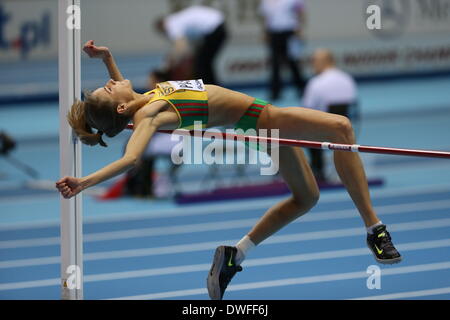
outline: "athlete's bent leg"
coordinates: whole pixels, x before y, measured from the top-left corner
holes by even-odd
[[[277,204],[270,208],[247,235],[238,243],[236,247],[226,246],[219,246],[215,252],[210,270],[207,277],[207,287],[210,298],[214,300],[218,300],[222,299],[228,285],[237,272],[242,270],[240,264],[243,260],[242,253],[240,252],[240,242],[251,242],[252,246],[258,244],[286,225],[290,222],[302,215],[315,205],[319,197],[319,190],[311,170],[301,149],[281,146],[279,152],[279,168],[282,175],[292,192],[292,196],[288,199]],[[273,162],[278,160],[272,158]]]
[[[285,138],[349,144],[354,144],[355,140],[350,121],[345,117],[337,115],[299,107],[275,108],[271,107],[271,122],[267,121],[267,129],[280,128],[280,137]],[[334,157],[335,167],[343,183],[350,195],[361,215],[367,228],[368,227],[380,221],[379,220],[372,206],[366,177],[362,163],[358,153],[342,151],[334,151]]]
[[[319,198],[319,190],[313,174],[304,154],[302,149],[290,147],[282,146],[279,149],[279,169],[282,176],[290,189],[292,193],[291,197],[272,206],[257,223],[248,234],[253,243],[256,245],[266,239],[286,225],[309,211],[317,202]],[[275,161],[278,159],[271,159]]]
[[[368,231],[367,244],[378,262],[387,264],[401,262],[401,256],[392,243],[390,235],[386,228],[378,218],[372,206],[368,185],[362,162],[358,153],[343,151],[334,151],[334,161],[336,169],[343,183],[356,206],[365,224]],[[280,128],[280,138],[286,138],[348,144],[354,144],[355,140],[354,133],[349,120],[345,117],[337,115],[299,107],[281,108],[271,107],[266,115],[265,120],[262,124],[263,128],[267,129]]]

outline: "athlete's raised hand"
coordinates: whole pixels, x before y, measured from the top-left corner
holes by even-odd
[[[61,194],[64,198],[68,199],[76,195],[80,192],[82,191],[81,179],[73,177],[69,177],[67,176],[63,178],[56,182],[56,187]]]
[[[98,58],[103,59],[111,55],[110,54],[109,48],[108,48],[104,46],[97,46],[95,45],[93,40],[88,40],[83,47],[83,51],[88,54],[90,58]]]

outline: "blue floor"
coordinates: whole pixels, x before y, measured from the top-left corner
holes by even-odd
[[[363,155],[369,177],[382,177],[385,185],[371,189],[374,205],[382,221],[388,225],[394,242],[404,257],[400,264],[388,266],[378,265],[366,246],[363,224],[348,195],[342,190],[323,192],[319,203],[313,210],[258,246],[243,264],[244,270],[234,278],[225,295],[225,299],[345,299],[365,298],[386,299],[450,299],[450,160],[376,155]],[[170,200],[153,201],[126,199],[101,203],[94,196],[84,195],[84,299],[208,299],[205,282],[215,247],[221,244],[235,244],[268,208],[283,197],[274,197],[183,206],[178,206]],[[0,299],[60,299],[59,198],[55,191],[27,190],[29,179],[0,157]],[[450,83],[447,79],[436,79],[364,84],[360,89],[364,120],[358,143],[372,145],[450,150],[450,91],[441,90]],[[0,107],[0,126],[19,139],[19,146],[13,156],[37,169],[41,180],[54,181],[59,177],[57,105]],[[111,141],[108,151],[85,147],[83,151],[83,172],[88,173],[120,156],[126,135]],[[381,289],[367,289],[368,267],[374,265],[381,267]],[[205,171],[203,166],[184,166],[182,174],[192,179]],[[289,90],[278,104],[282,106],[299,105],[293,92]],[[248,90],[250,94],[264,98],[266,93],[261,90]]]

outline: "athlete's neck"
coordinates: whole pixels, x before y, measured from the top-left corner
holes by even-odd
[[[148,103],[151,99],[153,95],[136,94],[135,99],[129,102],[128,103],[129,114],[133,115],[136,112]]]

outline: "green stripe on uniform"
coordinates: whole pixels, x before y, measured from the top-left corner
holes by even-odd
[[[171,102],[174,104],[191,103],[207,104],[208,101],[206,100],[199,100],[181,99],[170,99],[170,103]]]
[[[260,99],[255,99],[250,107],[246,111],[235,126],[234,130],[240,129],[244,131],[251,129],[257,130],[257,122],[260,117],[254,117],[247,115],[249,114],[260,115],[261,113],[260,111],[269,103],[265,101]],[[261,150],[259,143],[255,142],[245,142],[246,145],[251,148],[257,150]],[[255,104],[260,105],[262,106],[255,106]],[[264,149],[260,151],[265,151]]]
[[[181,123],[180,128],[183,128],[193,126],[195,121],[199,121],[203,124],[207,124],[208,120],[208,100],[181,99],[170,99],[169,101],[175,106],[179,113],[181,117]],[[201,110],[183,110],[185,109],[189,109],[191,108],[203,109]],[[192,104],[190,105],[183,106],[179,104]]]
[[[256,104],[265,106],[266,105],[270,103],[266,101],[261,99],[255,99],[255,101],[251,104]]]
[[[193,116],[184,116],[183,114],[182,118],[182,121],[181,128],[192,126],[194,125],[194,122],[198,122],[198,121],[202,123],[202,125],[207,123],[208,116],[197,116],[199,115]]]
[[[255,111],[249,110],[248,111],[247,109],[246,114],[250,113],[256,115],[260,115],[260,113]]]

